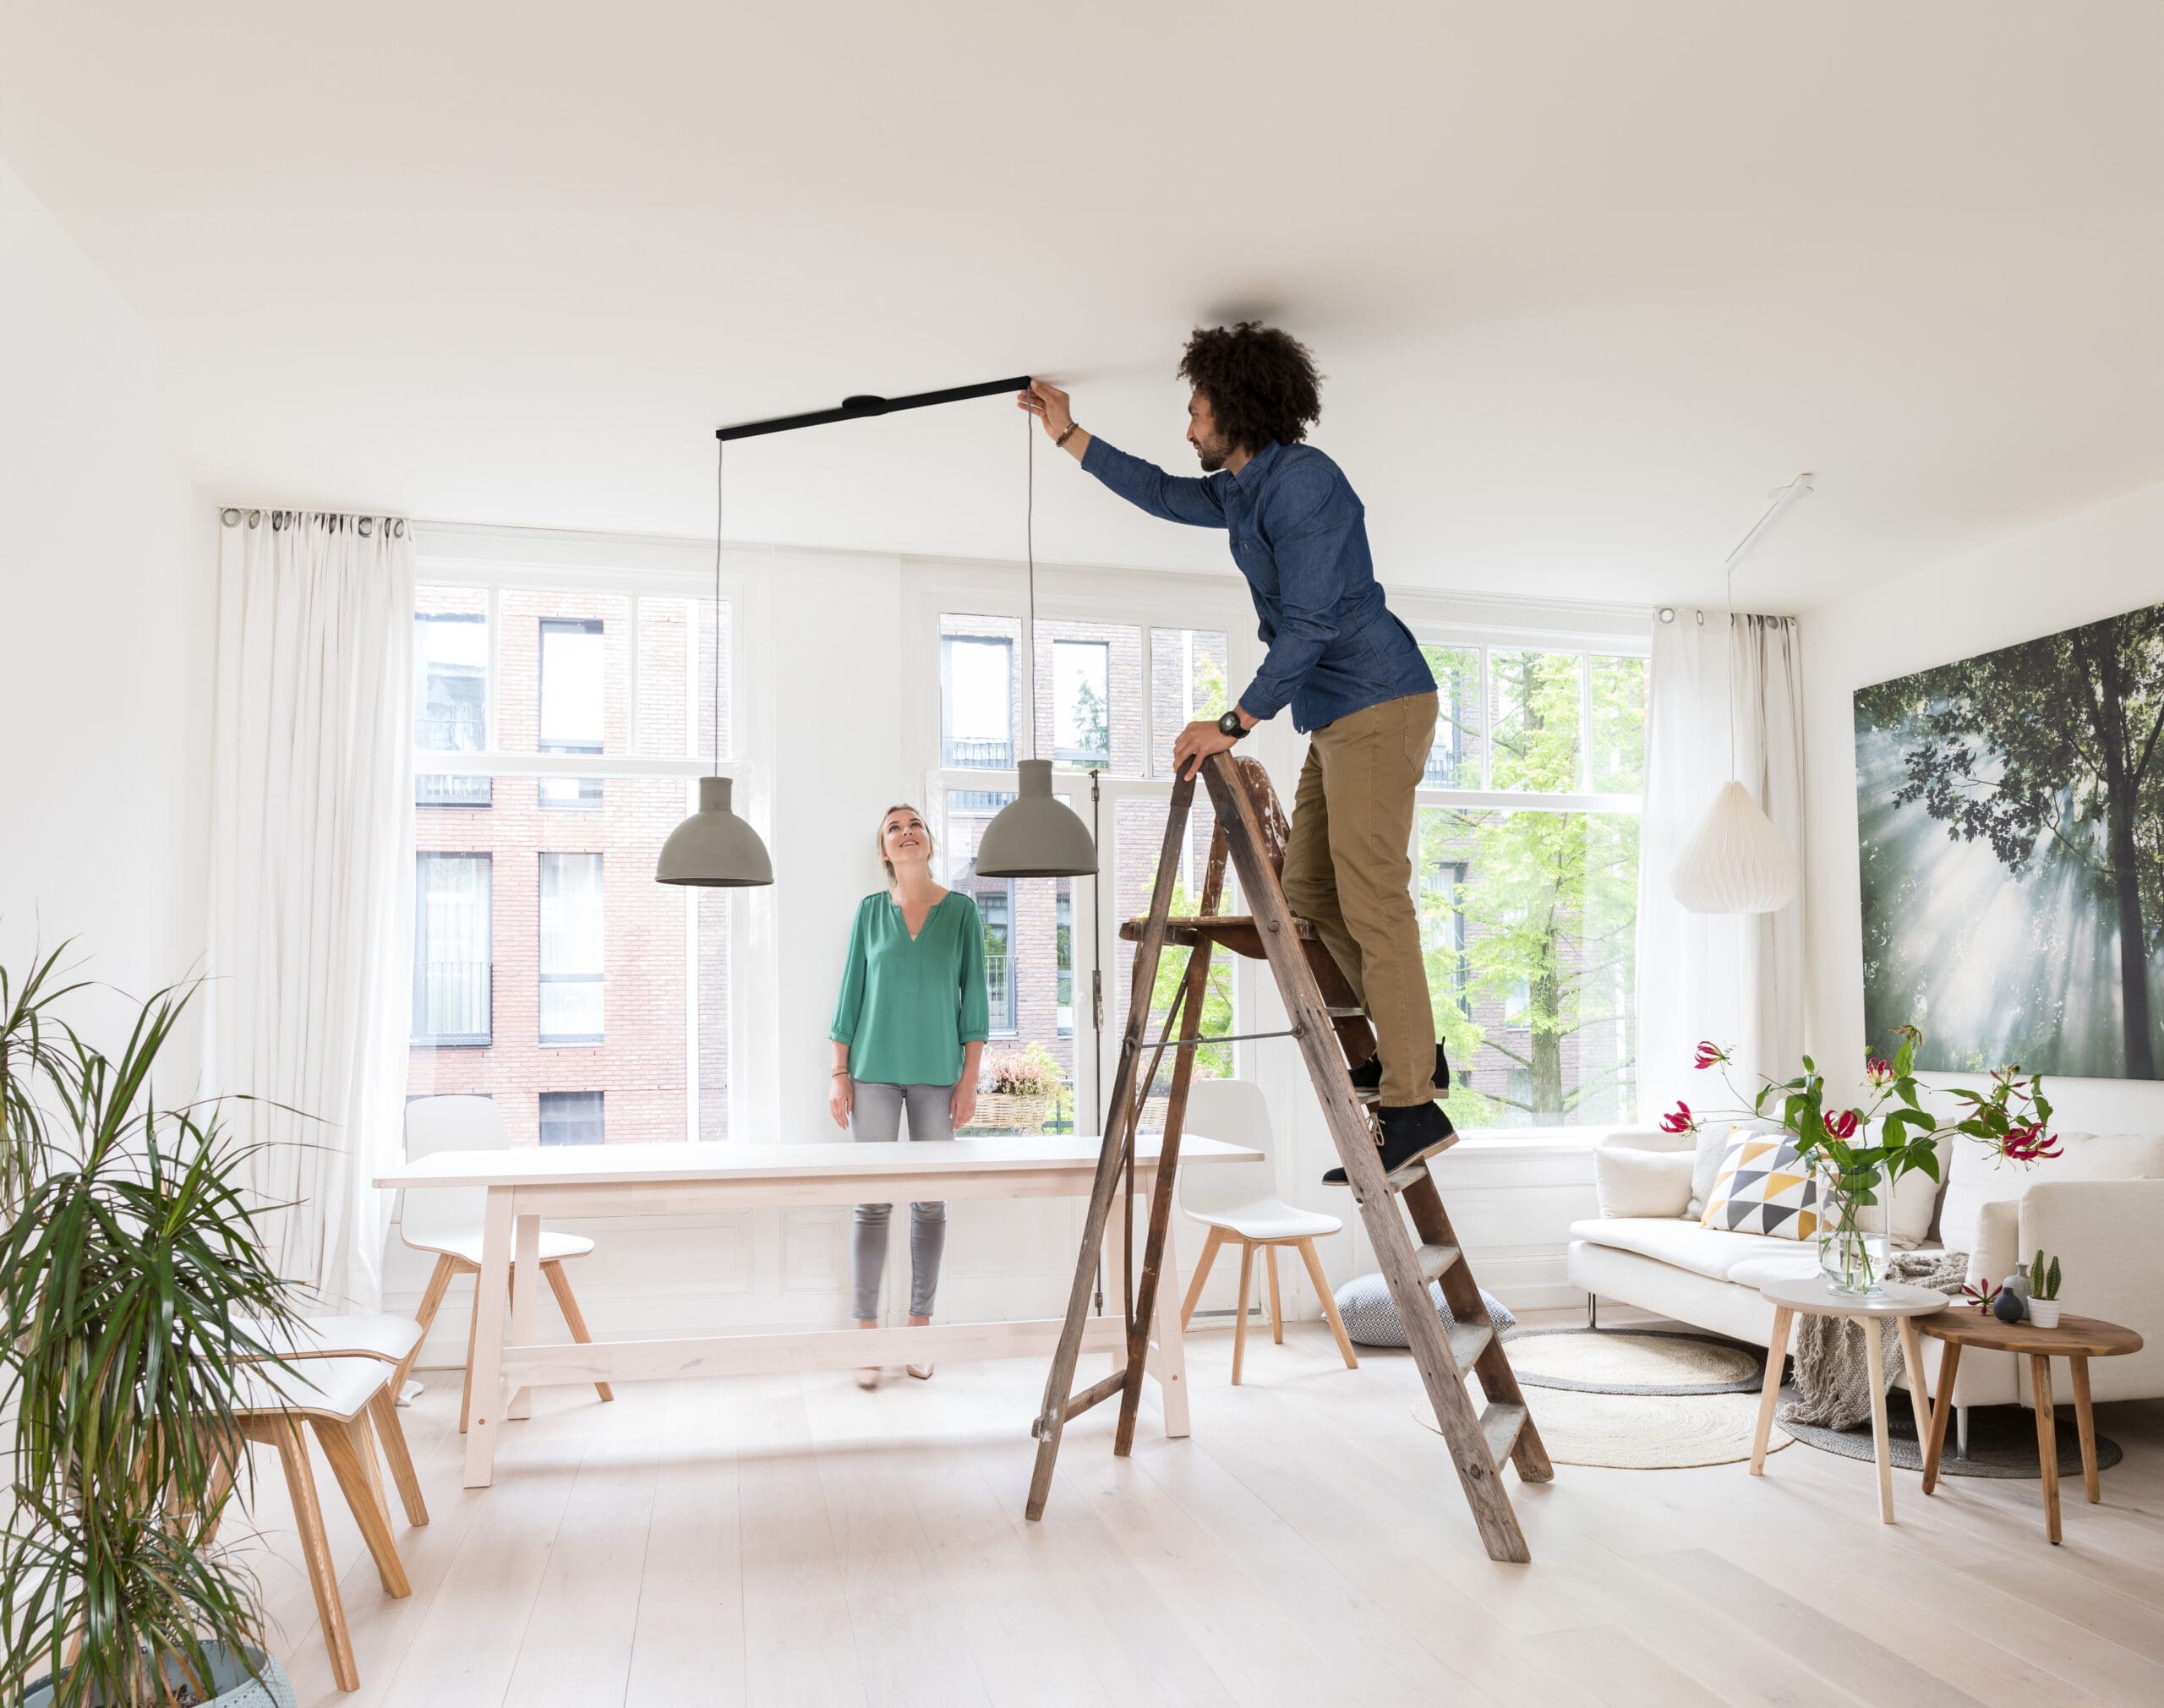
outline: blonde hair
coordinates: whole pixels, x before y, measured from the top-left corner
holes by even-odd
[[[897,878],[892,864],[884,853],[884,834],[889,819],[897,812],[910,812],[923,821],[923,816],[919,809],[908,803],[899,803],[883,811],[875,832],[875,853],[891,887]],[[936,851],[936,841],[927,821],[925,830],[927,860]]]

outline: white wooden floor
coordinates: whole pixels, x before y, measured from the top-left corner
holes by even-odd
[[[434,1522],[398,1532],[414,1596],[386,1599],[327,1473],[320,1472],[363,1682],[352,1697],[332,1685],[274,1464],[257,1487],[255,1563],[302,1702],[474,1708],[487,1705],[1069,1704],[1611,1704],[1615,1705],[2164,1702],[2164,1403],[2099,1408],[2100,1427],[2127,1449],[2095,1508],[2069,1486],[2063,1547],[2043,1542],[2036,1483],[1953,1479],[1926,1503],[1914,1473],[1897,1473],[1898,1527],[1875,1522],[1872,1465],[1791,1446],[1756,1481],[1740,1465],[1651,1473],[1561,1468],[1552,1486],[1511,1491],[1535,1553],[1530,1568],[1487,1560],[1437,1441],[1409,1413],[1418,1378],[1403,1355],[1373,1354],[1347,1373],[1319,1325],[1297,1324],[1281,1349],[1251,1334],[1245,1386],[1228,1388],[1229,1331],[1198,1331],[1190,1343],[1194,1436],[1168,1443],[1148,1407],[1133,1459],[1113,1460],[1107,1407],[1068,1430],[1051,1507],[1041,1525],[1022,1520],[1041,1366],[1027,1361],[949,1368],[863,1394],[842,1373],[622,1385],[606,1407],[587,1389],[543,1389],[530,1422],[507,1425],[493,1490],[460,1488],[456,1376],[439,1372],[407,1419]]]

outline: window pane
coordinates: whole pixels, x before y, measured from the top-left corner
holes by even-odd
[[[598,1144],[605,1142],[604,1093],[594,1091],[564,1093],[541,1093],[538,1099],[539,1141],[544,1145],[568,1144]]]
[[[414,745],[427,751],[478,752],[486,749],[489,653],[488,596],[484,590],[422,586],[416,591],[414,679]],[[491,798],[489,778],[428,773],[417,769],[415,800],[418,806],[487,806]]]
[[[539,919],[540,1037],[546,1042],[598,1042],[603,1038],[604,914],[603,857],[598,854],[544,854],[539,856]]]
[[[1583,655],[1516,649],[1491,649],[1489,655],[1493,749],[1491,787],[1499,789],[1568,793],[1581,788],[1579,761]]]
[[[1634,816],[1423,808],[1416,878],[1432,1004],[1454,1071],[1448,1111],[1460,1128],[1589,1124],[1630,1119],[1635,1103],[1634,941],[1639,826]]]
[[[1173,745],[1182,728],[1192,721],[1218,718],[1230,705],[1234,686],[1228,680],[1229,647],[1223,631],[1156,627],[1150,631],[1152,737],[1152,775],[1170,777]]]
[[[1118,802],[1112,890],[1116,920],[1123,921],[1146,915],[1161,855],[1169,808],[1163,799],[1128,799]],[[1171,909],[1175,917],[1196,914],[1206,878],[1214,818],[1205,799],[1197,794],[1181,845]],[[1213,953],[1199,1029],[1205,1034],[1234,1031],[1234,984],[1230,955],[1221,949]],[[1184,949],[1168,948],[1161,958],[1145,1028],[1146,1041],[1153,1049],[1180,986],[1189,958]],[[1135,944],[1122,939],[1118,943],[1112,993],[1108,993],[1107,1023],[1114,1063],[1132,1005]],[[1174,1061],[1167,1050],[1142,1116],[1145,1130],[1161,1130]],[[1195,1072],[1203,1077],[1227,1078],[1234,1072],[1232,1045],[1198,1047]],[[1228,862],[1220,913],[1243,911]]]
[[[491,1034],[491,866],[488,854],[424,851],[416,856],[415,935],[412,1034],[414,1043],[447,1046],[487,1045]]]
[[[1637,794],[1642,788],[1648,661],[1636,658],[1596,656],[1590,659],[1592,744],[1590,787],[1593,792]]]
[[[1108,767],[1111,756],[1109,718],[1110,675],[1108,647],[1101,642],[1055,641],[1052,645],[1054,756],[1060,762],[1085,768]]]
[[[1479,649],[1475,647],[1424,646],[1422,652],[1437,683],[1439,721],[1422,783],[1428,787],[1471,789],[1482,789],[1483,711]]]
[[[1015,734],[1021,715],[1019,690],[1014,666],[1014,651],[1019,641],[1020,623],[1014,619],[949,614],[942,617],[942,765],[954,768],[1008,769],[1016,759]]]
[[[631,601],[625,596],[561,590],[508,589],[499,595],[498,744],[505,751],[627,752],[631,750],[630,658]]]
[[[717,710],[719,717],[722,758],[730,756],[731,715],[730,671],[732,610],[726,600],[720,605],[721,690],[719,707],[715,704],[715,608],[711,597],[691,599],[648,596],[638,600],[637,751],[645,756],[711,758]]]
[[[1138,626],[1040,619],[1034,644],[1039,753],[1081,768],[1101,768],[1118,776],[1139,777],[1143,762],[1143,720],[1140,630]],[[1027,746],[1027,728],[1017,732],[1020,745]]]
[[[494,1097],[516,1144],[539,1142],[539,1096],[567,1089],[604,1093],[609,1143],[728,1138],[730,892],[675,888],[653,881],[654,851],[697,803],[695,778],[608,778],[595,810],[572,816],[540,810],[527,776],[505,781],[492,811],[419,815],[426,849],[492,856],[493,887],[503,902],[492,947],[481,954],[503,1004],[473,1048],[434,1048],[418,1026],[408,1063],[408,1094],[473,1094]],[[432,941],[440,960],[459,961],[457,945],[441,934]],[[604,1038],[592,1044],[544,1043],[544,1034]],[[424,892],[417,896],[417,949],[426,925]]]
[[[946,884],[975,900],[985,926],[992,1039],[986,1052],[986,1074],[1003,1059],[1033,1054],[1060,1083],[1054,1102],[1046,1108],[1042,1131],[1073,1131],[1074,1044],[1069,994],[1063,984],[1059,962],[1061,928],[1072,906],[1070,880],[1022,881],[978,876],[973,862],[985,826],[1014,797],[1008,792],[943,789],[934,785],[933,810],[941,821],[935,831]],[[993,1130],[982,1115],[973,1130]]]

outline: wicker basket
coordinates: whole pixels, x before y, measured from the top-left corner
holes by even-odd
[[[1054,1100],[1051,1094],[1021,1095],[985,1092],[979,1096],[970,1129],[997,1132],[1030,1134],[1040,1133]]]

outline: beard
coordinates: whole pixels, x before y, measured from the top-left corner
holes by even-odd
[[[1224,468],[1228,453],[1227,446],[1214,441],[1205,441],[1195,446],[1200,467],[1204,473],[1213,473]]]

